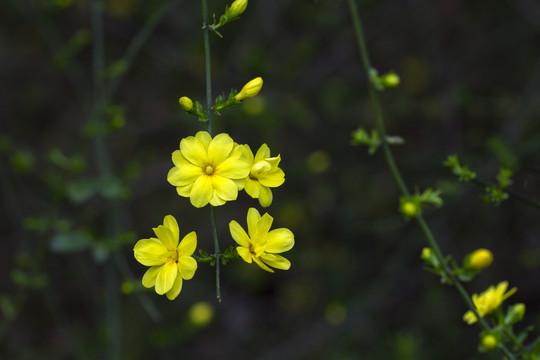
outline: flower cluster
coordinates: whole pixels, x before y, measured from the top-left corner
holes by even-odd
[[[180,149],[173,152],[172,159],[174,166],[168,173],[167,180],[171,185],[176,186],[177,192],[180,196],[189,197],[192,205],[198,208],[208,205],[218,206],[237,199],[238,191],[245,189],[251,197],[259,199],[261,206],[267,207],[271,204],[273,197],[270,187],[277,187],[284,183],[284,173],[278,166],[281,159],[279,155],[275,157],[270,157],[270,150],[266,144],[262,145],[254,156],[249,146],[236,144],[229,135],[224,133],[217,135],[213,138],[207,131],[200,131],[196,135],[182,139],[180,143]]]
[[[178,195],[188,198],[194,207],[201,208],[207,205],[220,206],[237,199],[239,191],[245,190],[248,195],[258,200],[261,206],[266,207],[270,206],[273,200],[272,188],[278,187],[285,182],[285,174],[279,166],[281,159],[280,155],[272,156],[268,144],[262,144],[254,155],[249,145],[240,145],[224,132],[213,137],[208,131],[199,131],[195,135],[181,139],[178,149],[172,153],[173,166],[167,174],[167,181],[176,188]],[[209,262],[212,266],[221,259],[223,264],[231,258],[240,258],[249,263],[254,262],[265,271],[272,272],[276,269],[287,270],[291,267],[290,261],[278,254],[292,249],[294,242],[294,234],[286,228],[270,229],[274,219],[266,212],[263,216],[254,208],[249,208],[247,218],[247,232],[234,220],[230,222],[229,229],[233,239],[237,244],[235,256],[233,245],[222,254],[208,255],[205,251],[200,250],[201,257],[193,256],[197,242],[197,237],[194,231],[187,235],[179,243],[179,229],[175,218],[170,215],[166,216],[163,224],[154,229],[157,238],[139,240],[134,247],[134,254],[137,261],[149,267],[142,279],[143,286],[149,288],[154,287],[156,292],[161,295],[165,294],[169,300],[175,299],[181,291],[183,280],[192,279],[197,268],[197,262]],[[219,115],[219,111],[241,103],[243,99],[256,96],[261,89],[263,82],[260,76],[247,83],[240,92],[233,90],[227,100],[222,96],[218,98],[212,110]],[[179,104],[184,111],[197,117],[202,121],[208,121],[209,117],[203,110],[200,103],[184,96],[179,99]],[[236,0],[227,11],[240,11],[248,2]]]

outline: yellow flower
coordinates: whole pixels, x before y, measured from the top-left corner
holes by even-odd
[[[245,155],[250,162],[251,166],[250,174],[246,179],[245,191],[253,198],[258,198],[262,207],[267,207],[271,204],[273,197],[270,187],[277,187],[284,183],[284,173],[278,166],[281,159],[279,155],[276,157],[270,157],[270,150],[266,144],[262,144],[254,157],[249,145],[244,145],[245,151],[246,149]]]
[[[491,286],[479,295],[473,293],[472,298],[473,302],[476,307],[478,312],[481,317],[491,313],[499,307],[502,303],[505,300],[516,292],[517,288],[513,288],[507,292],[508,282],[504,281],[495,286]],[[478,321],[473,311],[470,310],[463,315],[463,320],[469,324],[473,324]]]
[[[491,251],[486,249],[481,248],[477,250],[470,254],[470,256],[468,260],[468,264],[470,268],[476,270],[480,270],[490,266],[493,261],[493,255]]]
[[[235,221],[231,221],[229,225],[231,234],[234,240],[240,245],[236,249],[241,258],[248,263],[254,262],[263,269],[270,272],[274,272],[268,265],[278,269],[287,270],[291,267],[290,261],[283,257],[277,254],[290,250],[294,244],[294,236],[292,232],[285,228],[276,229],[269,231],[273,221],[272,217],[266,213],[261,217],[259,212],[254,208],[249,208],[247,216],[247,221],[248,233]]]
[[[193,101],[188,97],[184,96],[179,99],[179,103],[182,109],[187,112],[191,111],[193,108]]]
[[[157,294],[161,295],[165,294],[169,300],[174,300],[179,294],[182,288],[183,280],[188,280],[192,278],[197,268],[197,262],[192,256],[197,244],[196,232],[192,232],[185,236],[179,244],[179,230],[177,221],[173,216],[167,215],[164,219],[163,224],[153,229],[158,238],[143,239],[138,241],[134,248],[134,255],[137,261],[146,266],[151,266],[143,276],[142,283],[146,288],[154,287]]]
[[[167,179],[170,184],[177,187],[177,191],[180,196],[189,197],[192,205],[199,208],[209,203],[214,206],[222,205],[229,201],[236,200],[238,193],[244,186],[245,180],[250,171],[249,162],[243,155],[243,147],[235,143],[228,134],[219,134],[212,138],[208,132],[200,131],[195,135],[182,139],[180,143],[180,149],[173,152],[172,159],[175,166],[169,171]]]
[[[234,17],[238,16],[244,12],[247,6],[248,1],[246,0],[235,0],[231,5],[229,9],[229,16]]]
[[[253,97],[257,95],[260,91],[262,87],[263,83],[262,77],[258,77],[248,82],[237,95],[234,96],[235,100],[240,101],[244,99],[245,98]]]

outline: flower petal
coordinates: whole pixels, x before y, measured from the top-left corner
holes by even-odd
[[[272,202],[273,198],[272,190],[268,188],[259,184],[259,201],[261,206],[266,207],[270,206]]]
[[[180,145],[180,150],[185,159],[186,159],[193,164],[202,168],[203,168],[208,161],[207,156],[206,150],[201,141],[194,137],[190,136],[181,140]]]
[[[177,267],[180,274],[183,279],[186,280],[192,279],[194,275],[197,268],[197,262],[193,257],[189,256],[183,256],[178,259]]]
[[[283,171],[279,168],[278,170],[269,174],[265,174],[261,177],[259,178],[259,182],[263,185],[269,187],[277,187],[283,184],[285,180]]]
[[[265,239],[267,242],[267,246],[265,251],[269,253],[279,253],[284,252],[289,250],[293,247],[295,242],[293,233],[289,229],[283,228],[279,228],[271,231],[266,235]]]
[[[195,138],[199,140],[206,150],[207,150],[212,139],[211,135],[206,131],[199,131],[195,136]]]
[[[231,156],[215,167],[214,174],[222,176],[227,178],[234,179],[240,179],[244,178],[248,176],[250,172],[250,168],[251,164],[246,158],[239,156]]]
[[[170,169],[167,175],[167,180],[171,185],[176,186],[184,186],[195,182],[199,176],[203,175],[203,169],[200,167],[191,164],[187,164],[180,167],[174,167]]]
[[[253,257],[253,261],[260,267],[264,270],[269,272],[274,273],[274,271],[267,266],[257,257]]]
[[[156,278],[158,274],[161,270],[162,266],[153,266],[148,269],[145,273],[142,279],[142,285],[147,288],[152,288],[155,284]]]
[[[267,144],[262,144],[260,148],[258,150],[254,158],[254,162],[257,162],[265,159],[266,158],[270,157],[270,150]]]
[[[172,160],[175,167],[180,167],[189,164],[191,164],[182,154],[180,150],[175,150],[172,154]]]
[[[234,220],[229,223],[229,227],[231,235],[235,242],[242,246],[242,247],[249,248],[250,242],[250,240],[245,230]],[[249,255],[249,251],[248,249],[248,253]]]
[[[208,161],[212,164],[217,166],[227,159],[234,147],[234,142],[228,134],[223,133],[215,136],[208,146]]]
[[[223,200],[228,201],[236,200],[238,196],[238,188],[235,183],[231,180],[227,178],[217,175],[211,177],[212,181],[212,185],[214,189],[214,193]]]
[[[140,240],[135,244],[134,251],[134,256],[138,262],[146,266],[155,266],[164,264],[166,260],[167,254],[167,249],[161,241],[155,238],[145,239]]]
[[[157,228],[153,228],[153,229],[155,233],[158,238],[169,251],[175,249],[178,244],[178,237],[175,238],[173,232],[168,228],[160,224]]]
[[[197,236],[194,230],[184,237],[178,246],[177,249],[179,256],[191,256],[194,252],[196,248],[197,244]]]
[[[243,156],[251,163],[249,164],[253,163],[254,157],[250,147],[246,144],[244,144],[243,147],[244,147],[243,152]]]
[[[166,295],[169,300],[173,300],[180,294],[182,287],[183,281],[181,276],[177,276],[175,280],[173,285],[170,290],[166,292]]]
[[[268,265],[278,269],[284,270],[288,270],[289,269],[291,265],[290,261],[282,256],[273,254],[263,253],[260,257],[262,261]]]
[[[199,208],[203,207],[208,204],[213,192],[212,179],[208,176],[200,176],[195,182],[191,190],[190,197],[191,204],[196,207]]]
[[[193,188],[193,184],[191,184],[184,186],[180,186],[176,187],[176,188],[178,195],[185,197],[190,197],[192,186]]]
[[[226,202],[227,201],[221,198],[214,192],[211,198],[210,199],[209,203],[213,206],[221,206],[225,204]]]
[[[168,261],[162,266],[161,271],[157,275],[155,285],[155,290],[159,295],[163,295],[171,289],[176,279],[178,274],[178,270],[175,261]]]
[[[253,239],[257,233],[257,224],[260,218],[261,218],[260,214],[257,209],[253,208],[249,208],[248,211],[247,217],[247,221],[248,233],[250,238]]]
[[[169,229],[172,232],[174,239],[179,239],[179,227],[177,222],[175,218],[171,215],[168,215],[164,217],[163,225]]]
[[[252,263],[252,257],[250,252],[248,248],[239,246],[236,249],[239,255],[244,261],[248,263]]]
[[[267,213],[266,213],[258,220],[257,224],[257,228],[256,232],[258,236],[263,237],[268,233],[273,222],[273,217],[271,216]]]
[[[259,185],[258,181],[254,180],[253,180],[248,177],[246,180],[246,184],[245,189],[246,193],[253,198],[258,198],[259,196]]]

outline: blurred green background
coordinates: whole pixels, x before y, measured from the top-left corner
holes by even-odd
[[[423,270],[419,255],[426,243],[415,223],[406,221],[397,213],[398,195],[380,152],[370,157],[366,148],[350,146],[350,132],[361,126],[371,130],[375,124],[346,1],[251,0],[242,18],[222,28],[223,39],[211,36],[214,97],[259,76],[266,82],[260,95],[228,111],[215,121],[215,133],[226,132],[238,143],[248,143],[253,150],[265,142],[281,159],[287,182],[274,191],[274,202],[267,210],[275,219],[274,226],[292,229],[297,245],[284,255],[292,261],[291,270],[268,274],[252,264],[232,262],[222,268],[223,304],[215,300],[214,269],[201,263],[193,280],[186,281],[179,297],[172,302],[139,284],[146,268],[134,260],[132,248],[138,239],[147,238],[168,213],[178,218],[181,235],[197,230],[200,248],[213,253],[209,208],[195,209],[165,179],[180,140],[206,127],[180,110],[177,100],[185,95],[204,103],[204,58],[200,1],[105,0],[103,18],[105,71],[93,76],[93,46],[99,37],[92,29],[90,0],[9,0],[0,2],[0,230],[3,238],[0,260],[0,358],[5,359],[435,359],[501,359],[501,354],[477,354],[478,329],[461,321],[466,308],[456,291]],[[466,287],[472,294],[506,279],[519,290],[506,303],[525,302],[528,310],[522,326],[539,325],[539,289],[540,251],[538,209],[511,199],[494,208],[482,202],[483,188],[459,182],[441,163],[454,152],[484,180],[492,183],[500,165],[515,169],[513,189],[535,199],[540,198],[540,4],[534,0],[365,1],[358,1],[373,65],[382,73],[393,70],[401,75],[401,87],[381,94],[388,134],[402,136],[407,143],[393,149],[410,188],[439,187],[446,206],[425,214],[444,251],[458,260],[478,247],[488,247],[496,255],[494,264]],[[221,247],[233,245],[227,225],[233,219],[244,225],[247,209],[259,204],[242,192],[238,200],[216,209]],[[105,84],[104,110],[96,113],[96,87]],[[210,11],[221,15],[227,2],[209,0]],[[209,304],[214,314],[205,323],[200,304]]]

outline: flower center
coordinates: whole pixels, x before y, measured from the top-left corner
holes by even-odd
[[[214,170],[214,168],[212,166],[208,165],[205,170],[206,174],[211,175],[213,174]]]
[[[166,262],[176,262],[178,258],[178,254],[176,250],[171,251],[170,249],[167,254]]]

